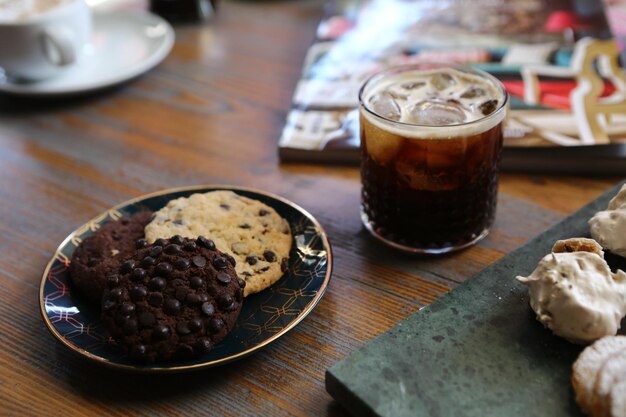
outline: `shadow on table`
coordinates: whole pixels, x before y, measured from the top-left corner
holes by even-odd
[[[63,367],[61,378],[77,392],[91,402],[101,402],[118,407],[131,407],[149,402],[166,402],[196,395],[203,391],[210,390],[214,387],[226,384],[235,375],[245,373],[245,368],[250,366],[250,361],[255,358],[249,358],[223,367],[173,374],[144,374],[128,372],[108,368],[90,363],[82,358],[74,357],[70,364]],[[68,358],[58,358],[66,363]]]

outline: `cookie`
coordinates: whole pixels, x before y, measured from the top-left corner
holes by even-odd
[[[122,350],[138,361],[151,362],[173,359],[183,359],[206,354],[231,331],[241,310],[245,282],[237,277],[234,267],[234,261],[217,249],[211,240],[201,237],[194,240],[175,235],[170,240],[160,239],[150,245],[144,240],[141,248],[118,268],[118,273],[109,277],[107,289],[103,298],[101,318],[106,328]]]
[[[203,194],[194,194],[187,198],[179,198],[171,201],[163,208],[155,213],[155,219],[145,227],[146,238],[150,243],[160,238],[167,238],[177,234],[191,238],[203,235],[213,240],[219,250],[231,254],[237,261],[236,271],[246,282],[245,296],[261,291],[276,282],[286,270],[292,239],[289,223],[272,208],[256,200],[244,197],[230,191],[216,191]]]
[[[138,213],[115,220],[108,221],[92,234],[83,240],[76,249],[73,254],[69,270],[71,279],[83,297],[98,308],[102,300],[102,296],[106,286],[108,275],[112,272],[116,271],[122,261],[133,253],[135,249],[135,242],[144,236],[144,228],[151,221],[152,211],[143,211]]]

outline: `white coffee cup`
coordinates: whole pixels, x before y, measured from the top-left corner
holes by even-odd
[[[10,77],[20,80],[34,81],[54,77],[73,65],[79,60],[89,39],[91,31],[91,13],[84,0],[0,0],[0,67]]]

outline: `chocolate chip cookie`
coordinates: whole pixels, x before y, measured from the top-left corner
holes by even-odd
[[[106,222],[102,227],[83,240],[73,253],[70,265],[70,276],[72,281],[87,301],[99,308],[103,293],[106,287],[109,274],[116,271],[122,261],[131,255],[135,250],[135,241],[144,237],[144,229],[151,219],[153,213],[149,211],[143,211],[135,214]]]
[[[231,331],[241,310],[245,282],[237,277],[234,267],[235,261],[229,256],[216,249],[214,242],[201,236],[194,240],[176,235],[169,239],[159,239],[150,245],[144,238],[137,241],[138,251],[118,268],[118,273],[109,277],[108,286],[102,301],[102,321],[110,334],[123,350],[136,360],[147,362],[189,358],[207,353]]]
[[[146,239],[150,242],[177,234],[191,238],[203,235],[212,239],[219,250],[231,254],[237,261],[236,271],[246,282],[245,296],[261,291],[276,282],[285,273],[292,243],[292,237],[289,225],[274,209],[258,201],[242,196],[230,191],[214,191],[202,194],[194,194],[187,198],[183,197],[171,201],[163,208],[155,213],[155,219],[146,226]]]

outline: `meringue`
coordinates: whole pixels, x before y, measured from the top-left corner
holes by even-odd
[[[529,277],[517,276],[517,280],[529,287],[531,308],[535,311],[538,320],[555,334],[576,343],[583,344],[590,343],[604,336],[617,334],[621,320],[626,314],[626,273],[619,270],[614,275],[601,255],[590,252],[578,251],[565,253],[552,253],[544,257]]]

